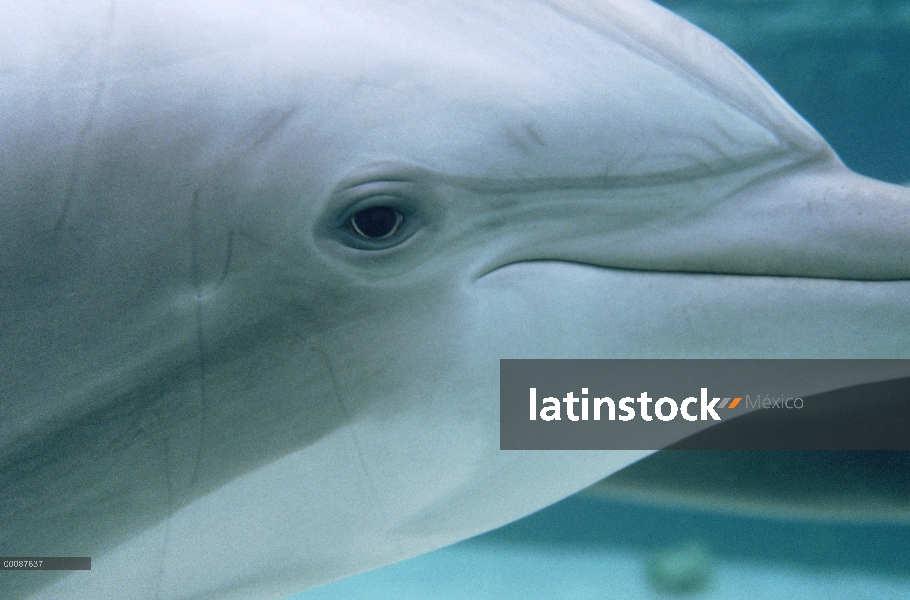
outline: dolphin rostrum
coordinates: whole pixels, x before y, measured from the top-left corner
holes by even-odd
[[[109,0],[5,2],[0,37],[0,374],[0,547],[7,556],[92,556],[92,570],[2,573],[2,597],[101,599],[273,598],[464,539],[539,509],[644,456],[646,452],[501,452],[498,447],[498,362],[499,358],[720,357],[910,357],[910,190],[852,174],[814,130],[732,51],[677,16],[645,0],[216,0]]]

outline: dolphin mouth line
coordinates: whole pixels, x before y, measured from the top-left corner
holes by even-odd
[[[775,278],[802,279],[816,281],[838,281],[873,284],[903,283],[910,282],[910,278],[890,279],[865,279],[786,274],[779,274],[771,272],[765,273],[758,272],[754,273],[725,271],[670,269],[630,267],[616,265],[600,264],[577,260],[572,260],[557,258],[539,258],[537,259],[525,259],[506,262],[485,270],[475,278],[479,280],[511,266],[539,263],[551,264],[555,263],[589,268],[607,271],[660,275],[686,275],[749,278]]]

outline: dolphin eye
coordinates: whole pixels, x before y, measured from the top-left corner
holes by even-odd
[[[330,193],[314,232],[320,238],[331,243],[330,247],[338,249],[349,260],[364,260],[371,264],[375,261],[400,260],[405,249],[419,247],[418,241],[435,232],[440,216],[439,203],[428,184],[428,176],[421,168],[392,164],[381,163],[367,167],[355,178],[342,179]],[[353,253],[341,248],[349,248]]]
[[[384,240],[395,234],[400,228],[404,221],[404,215],[396,209],[388,206],[374,206],[361,210],[348,219],[348,226],[361,238],[369,240]]]

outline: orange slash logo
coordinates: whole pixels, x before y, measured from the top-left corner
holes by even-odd
[[[726,408],[731,409],[735,408],[742,399],[741,397],[737,397],[732,399],[732,403],[730,398],[724,398],[720,404],[719,408]]]

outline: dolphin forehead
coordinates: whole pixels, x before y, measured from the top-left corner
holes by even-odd
[[[83,82],[101,80],[114,92],[118,81],[180,107],[203,101],[206,119],[301,107],[296,119],[287,119],[291,144],[306,144],[332,156],[331,166],[355,164],[365,159],[406,159],[440,172],[501,177],[588,176],[633,176],[704,168],[729,169],[785,155],[794,161],[830,151],[825,143],[761,78],[723,45],[663,9],[645,2],[570,3],[562,2],[293,2],[278,0],[262,3],[239,0],[217,3],[217,11],[170,5],[117,4],[116,13],[100,2],[94,10],[101,24],[80,73]]]
[[[191,5],[89,2],[54,24],[58,38],[70,40],[48,56],[39,44],[23,42],[17,55],[8,57],[13,77],[74,87],[73,114],[96,114],[91,129],[129,129],[130,121],[144,131],[142,143],[168,153],[169,140],[154,138],[173,129],[167,119],[210,131],[209,158],[216,161],[233,154],[250,163],[250,122],[267,124],[284,157],[265,156],[260,162],[274,180],[279,162],[300,186],[302,172],[322,192],[364,161],[392,159],[419,164],[439,173],[493,178],[584,177],[640,178],[658,174],[700,176],[773,162],[798,162],[831,152],[822,139],[742,61],[722,45],[660,7],[644,2],[571,3],[567,2],[345,2],[235,1]]]
[[[800,161],[831,152],[822,139],[753,71],[723,45],[698,31],[695,45],[682,38],[669,45],[656,32],[634,27],[634,20],[607,28],[595,19],[549,3],[430,3],[410,5],[377,2],[357,9],[359,18],[342,21],[324,16],[311,25],[320,43],[305,50],[309,66],[301,79],[334,107],[342,106],[348,122],[342,153],[351,161],[365,158],[405,158],[442,173],[499,178],[566,177],[639,177],[657,174],[714,173],[772,160]],[[692,27],[661,8],[646,7],[669,26],[689,31]],[[300,39],[297,32],[271,50],[284,53]],[[708,70],[699,66],[705,61],[716,65]]]

